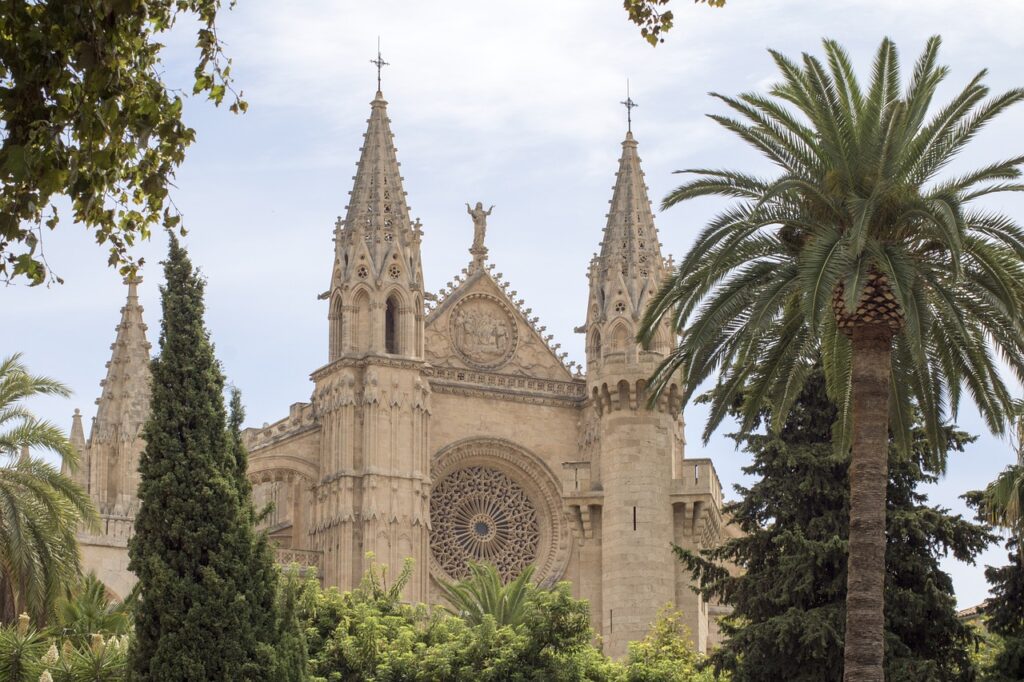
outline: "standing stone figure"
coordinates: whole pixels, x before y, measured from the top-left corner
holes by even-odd
[[[476,253],[485,249],[484,244],[486,233],[486,222],[494,207],[493,204],[488,210],[484,211],[482,206],[482,202],[477,202],[475,207],[471,209],[470,204],[466,202],[467,212],[472,218],[474,227],[474,237],[471,249],[471,253]]]

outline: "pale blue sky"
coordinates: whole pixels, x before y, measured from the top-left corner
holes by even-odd
[[[676,184],[675,169],[706,166],[769,171],[764,161],[703,116],[724,109],[705,93],[764,89],[775,77],[768,46],[794,56],[819,49],[822,35],[846,44],[863,74],[883,34],[896,39],[908,68],[932,33],[944,35],[943,62],[953,66],[945,97],[986,66],[994,92],[1021,85],[1024,5],[1010,2],[970,3],[954,0],[732,0],[720,10],[675,0],[676,25],[664,44],[652,49],[627,21],[619,0],[375,2],[241,0],[234,11],[225,11],[218,27],[251,110],[240,118],[195,99],[186,104],[187,121],[198,131],[173,195],[190,231],[186,244],[207,278],[208,325],[229,379],[243,390],[251,426],[286,416],[288,404],[310,398],[309,373],[325,361],[327,346],[326,305],[315,297],[329,285],[334,218],[343,212],[376,81],[371,59],[380,34],[385,58],[384,86],[412,212],[425,226],[423,257],[427,289],[436,291],[467,263],[472,231],[464,202],[496,204],[487,238],[492,260],[574,360],[583,361],[582,338],[571,331],[585,319],[587,262],[599,243],[625,125],[622,101],[628,76],[635,101],[634,128],[654,204]],[[82,229],[67,223],[45,243],[48,261],[67,284],[46,288],[11,287],[0,292],[0,354],[23,350],[30,368],[65,380],[75,391],[74,399],[37,401],[35,410],[66,426],[76,406],[90,419],[125,291],[104,253]],[[983,485],[1013,458],[1009,444],[987,435],[973,410],[964,409],[959,424],[982,437],[964,454],[952,459],[947,477],[929,492],[933,501],[962,511],[959,494]],[[712,457],[728,493],[747,460],[721,435],[702,448],[703,409],[690,406],[686,409],[688,455]],[[973,166],[1024,151],[1024,107],[1016,108],[985,132],[962,161]],[[681,256],[719,203],[708,199],[657,215],[664,252]],[[164,240],[160,235],[137,249],[148,260],[140,293],[155,346],[159,312],[157,287]],[[189,91],[193,37],[183,27],[167,40],[166,80]],[[981,569],[948,561],[962,607],[980,601],[987,593]],[[1024,200],[998,196],[987,205],[1022,218]],[[980,562],[1003,563],[1003,550],[993,549]]]

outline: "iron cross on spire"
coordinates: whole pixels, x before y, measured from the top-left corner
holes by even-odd
[[[628,132],[631,132],[631,110],[639,105],[631,99],[629,92],[629,82],[627,78],[627,99],[619,103],[626,107],[627,111],[627,127]]]
[[[377,91],[381,92],[381,75],[382,67],[389,65],[389,63],[383,60],[380,48],[380,39],[378,36],[378,50],[376,59],[371,59],[369,62],[377,67]]]

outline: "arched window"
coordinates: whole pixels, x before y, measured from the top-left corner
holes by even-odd
[[[335,296],[332,300],[329,315],[329,363],[337,360],[343,353],[342,328],[343,330],[343,316],[342,301],[340,296]]]
[[[370,312],[369,297],[365,291],[360,291],[356,296],[353,303],[354,313],[354,318],[350,330],[352,350],[356,352],[365,351],[369,349],[370,339],[370,327],[369,318]]]
[[[601,335],[599,330],[595,329],[592,334],[591,347],[591,351],[594,357],[600,357],[602,348],[601,339]]]
[[[626,324],[618,324],[612,333],[611,352],[625,352],[629,349],[631,335],[630,330]]]
[[[399,341],[399,314],[398,303],[394,297],[388,297],[385,310],[385,352],[389,354],[397,354],[400,352]]]

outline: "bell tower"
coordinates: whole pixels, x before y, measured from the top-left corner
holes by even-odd
[[[677,565],[670,547],[673,531],[672,481],[676,462],[682,458],[682,423],[674,385],[654,408],[647,408],[647,381],[671,347],[671,334],[667,325],[658,331],[651,349],[645,350],[636,343],[636,335],[645,308],[669,269],[662,255],[632,130],[625,137],[599,254],[595,254],[589,269],[590,290],[586,328],[588,397],[596,427],[595,488],[603,491],[601,509],[601,616],[598,623],[607,653],[618,658],[626,653],[627,642],[642,639],[662,607],[676,600]]]
[[[310,521],[311,546],[321,551],[324,583],[348,589],[356,585],[366,567],[365,555],[369,552],[395,576],[408,556],[415,560],[414,574],[405,594],[410,601],[427,599],[429,470],[428,437],[430,391],[423,373],[423,279],[420,254],[422,231],[410,218],[384,97],[378,89],[373,102],[346,214],[336,222],[334,233],[335,258],[327,297],[329,336],[327,364],[314,372],[313,409],[321,425],[319,468],[321,477],[312,489],[313,517]]]

